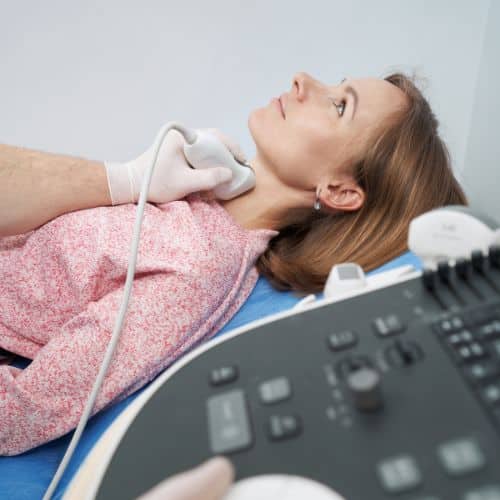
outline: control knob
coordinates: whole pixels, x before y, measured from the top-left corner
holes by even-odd
[[[379,409],[383,404],[382,394],[380,388],[380,375],[376,370],[370,367],[363,367],[350,373],[346,378],[346,382],[354,401],[356,408],[363,412],[368,411],[374,411]]]

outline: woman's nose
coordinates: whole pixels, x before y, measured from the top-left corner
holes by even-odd
[[[308,74],[304,72],[298,72],[293,78],[292,84],[293,86],[292,92],[296,93],[298,100],[303,100],[307,94],[313,86],[315,82],[314,78],[313,78]]]

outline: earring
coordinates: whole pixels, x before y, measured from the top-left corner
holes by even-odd
[[[319,197],[321,190],[321,189],[318,185],[316,192],[316,199],[314,203],[314,209],[316,210],[320,210],[321,208],[321,203]]]

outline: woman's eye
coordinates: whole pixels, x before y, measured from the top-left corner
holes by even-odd
[[[332,99],[333,104],[334,104],[337,109],[339,116],[343,116],[345,109],[345,101],[342,101],[340,105],[338,104]],[[343,109],[342,110],[342,112],[340,114],[339,108]]]

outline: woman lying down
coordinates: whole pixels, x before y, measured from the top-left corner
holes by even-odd
[[[298,73],[279,100],[251,112],[248,123],[257,153],[250,163],[256,174],[256,188],[228,201],[216,201],[209,191],[231,177],[228,169],[190,170],[186,163],[183,177],[171,168],[183,153],[179,132],[171,131],[164,140],[145,209],[133,289],[120,339],[95,405],[95,413],[137,391],[188,350],[212,337],[232,318],[251,293],[260,272],[278,289],[307,294],[321,292],[332,265],[352,260],[368,271],[405,252],[410,219],[438,206],[466,203],[465,195],[453,175],[447,148],[437,133],[438,123],[428,104],[411,79],[398,72],[383,79],[349,79],[333,85],[320,82],[305,73]],[[101,163],[6,146],[0,146],[0,348],[33,360],[24,370],[5,364],[0,367],[0,455],[17,455],[63,435],[76,427],[106,351],[121,303],[140,188],[151,150],[129,164]],[[218,133],[231,149],[231,141]]]

